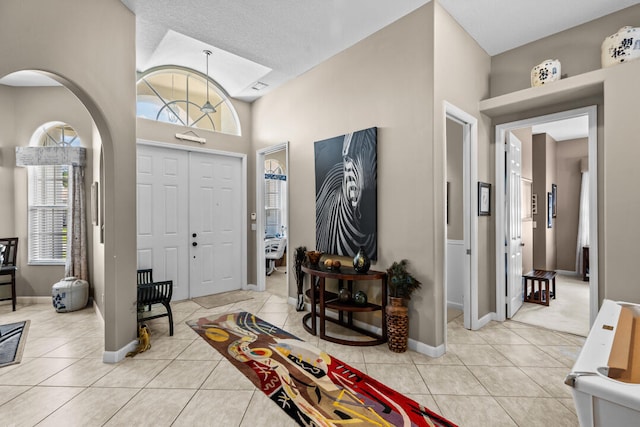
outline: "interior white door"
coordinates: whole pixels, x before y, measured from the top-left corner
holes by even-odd
[[[507,226],[506,247],[507,263],[506,300],[506,311],[508,319],[513,317],[523,304],[522,265],[522,230],[521,199],[521,142],[510,131],[507,135],[507,158],[506,166],[507,170],[506,183]]]
[[[188,216],[188,157],[187,152],[142,145],[138,145],[137,151],[137,268],[153,268],[154,280],[173,280],[173,300],[181,300],[189,298],[189,273],[187,261],[188,253],[188,225],[186,220]]]
[[[240,158],[191,152],[190,157],[189,211],[190,237],[190,297],[194,297],[241,289],[241,259],[242,255],[241,238],[242,211],[241,188],[242,162]]]

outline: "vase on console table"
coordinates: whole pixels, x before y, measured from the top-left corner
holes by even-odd
[[[355,271],[361,273],[365,273],[369,270],[371,262],[369,258],[366,254],[364,247],[360,246],[358,253],[354,256],[353,265]]]

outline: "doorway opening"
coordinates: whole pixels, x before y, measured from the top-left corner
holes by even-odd
[[[597,107],[592,106],[528,119],[496,126],[496,319],[501,321],[508,318],[544,327],[586,336],[598,310],[597,189]],[[528,297],[536,297],[535,290],[523,284],[523,277],[534,270],[554,271],[556,275],[555,294],[543,299],[548,305],[525,302]]]
[[[152,268],[155,280],[173,280],[173,300],[177,301],[246,288],[246,156],[237,154],[139,140],[137,146],[137,268]]]
[[[478,219],[472,212],[477,200],[477,195],[473,188],[477,178],[477,119],[451,104],[445,102],[446,177],[444,184],[445,205],[444,244],[445,249],[444,264],[444,333],[446,346],[446,332],[448,320],[462,310],[464,329],[479,329],[482,325],[478,318],[478,295],[477,272],[478,266],[477,237]]]
[[[288,143],[282,143],[256,152],[256,256],[257,290],[262,291],[267,289],[274,294],[288,298],[288,270],[287,253],[290,253],[289,246],[289,227],[288,220],[289,216],[288,167]]]

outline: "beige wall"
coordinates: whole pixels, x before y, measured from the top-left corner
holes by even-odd
[[[598,212],[598,273],[600,297],[640,303],[640,286],[635,278],[635,264],[638,257],[638,242],[640,238],[640,229],[633,223],[640,211],[640,196],[628,192],[629,184],[640,180],[640,170],[637,166],[634,140],[640,132],[640,123],[637,119],[637,100],[640,96],[640,83],[637,77],[640,73],[640,61],[635,61],[605,69],[602,95],[582,99],[578,92],[572,100],[560,105],[552,105],[527,112],[494,117],[493,125],[590,105],[598,105]],[[571,69],[566,66],[576,67],[570,75],[599,68],[600,45],[606,36],[616,32],[621,27],[640,20],[640,4],[622,11],[497,56],[492,59],[492,94],[495,95],[527,87],[530,65],[537,62],[526,58],[532,58],[542,51],[545,57],[555,57],[563,61],[563,73]],[[569,57],[574,58],[569,63],[565,63]]]
[[[16,88],[0,85],[0,194],[2,198],[2,203],[0,203],[0,236],[5,237],[17,237],[17,231],[15,228],[15,209],[13,201],[15,197],[14,172],[15,158],[15,116],[14,99]]]
[[[559,270],[576,271],[576,248],[579,214],[581,182],[581,161],[588,158],[588,142],[585,138],[556,142],[556,173],[558,190],[557,215],[555,223],[556,231],[556,268]]]
[[[637,264],[640,257],[640,228],[637,224],[637,219],[640,214],[640,193],[631,190],[640,180],[640,169],[638,165],[639,148],[636,142],[640,133],[637,104],[640,97],[640,61],[612,68],[605,82],[604,91],[605,142],[602,152],[604,164],[604,178],[601,189],[604,205],[602,220],[604,234],[603,238],[605,270],[599,274],[604,278],[604,298],[640,303],[640,283],[637,279]]]
[[[489,97],[489,86],[490,58],[486,53],[437,2],[433,2],[435,27],[434,72],[433,172],[432,177],[435,192],[433,200],[435,219],[433,227],[433,240],[435,261],[434,279],[437,284],[442,284],[444,268],[443,258],[444,252],[444,227],[437,226],[444,223],[445,157],[445,123],[444,102],[447,101],[478,119],[477,164],[477,180],[494,184],[494,148],[489,138],[491,126],[490,120],[479,112],[478,101]],[[494,215],[478,217],[478,316],[482,317],[495,310],[495,232]],[[491,207],[495,207],[495,194],[492,194]],[[477,213],[476,207],[471,208],[472,213]],[[439,309],[443,304],[437,304],[435,309]]]
[[[18,87],[10,90],[7,98],[0,104],[13,106],[6,116],[12,121],[13,135],[6,139],[7,147],[3,165],[6,170],[11,172],[12,197],[4,199],[4,205],[13,207],[12,217],[13,227],[6,232],[19,237],[19,253],[18,262],[20,267],[17,276],[18,287],[16,291],[19,296],[51,296],[51,286],[64,277],[64,265],[28,265],[28,168],[15,166],[15,146],[29,146],[34,133],[45,124],[52,121],[66,122],[74,128],[87,151],[88,164],[85,171],[85,191],[90,201],[90,187],[93,173],[92,156],[92,121],[86,109],[70,91],[63,87]],[[92,235],[88,232],[89,257],[91,257]],[[91,224],[90,212],[88,209],[87,224]],[[90,268],[90,285],[93,274]]]
[[[448,220],[447,225],[447,239],[456,240],[464,240],[463,203],[463,129],[462,125],[450,119],[446,119],[446,139],[447,161],[446,177],[447,181],[447,200],[448,204],[447,209]]]
[[[119,350],[136,337],[135,280],[135,184],[135,123],[135,22],[133,14],[118,0],[65,0],[54,2],[45,2],[34,0],[6,0],[0,4],[0,76],[25,69],[46,71],[70,89],[87,108],[95,124],[93,135],[99,134],[104,150],[104,180],[101,184],[105,195],[105,248],[94,241],[94,254],[104,250],[102,259],[92,259],[96,271],[104,271],[104,277],[94,277],[94,285],[99,286],[97,304],[105,319],[105,348],[109,351]],[[61,20],[53,17],[64,17],[63,22],[73,22],[73,26],[60,25]]]
[[[434,161],[432,125],[433,74],[433,7],[430,3],[371,36],[255,102],[253,108],[253,130],[256,149],[289,141],[290,239],[290,247],[305,246],[309,249],[315,247],[314,141],[374,126],[378,126],[378,261],[371,266],[375,270],[385,270],[394,260],[409,259],[410,269],[424,285],[411,300],[410,337],[432,345],[440,344],[436,338],[438,328],[442,328],[442,321],[437,312],[442,312],[442,283],[434,283],[433,222],[433,178],[431,166]],[[289,295],[295,295],[295,281],[289,280]],[[370,300],[380,296],[367,292]]]
[[[570,77],[601,68],[601,45],[605,38],[617,32],[621,27],[631,25],[640,25],[640,5],[635,5],[604,17],[536,41],[495,56],[491,57],[491,97],[531,87],[530,81],[531,69],[546,59],[558,59],[561,63],[561,73]]]
[[[556,141],[550,136],[546,134],[535,134],[533,138],[532,148],[533,156],[533,190],[538,196],[538,213],[533,217],[536,224],[534,231],[533,265],[535,269],[548,270],[556,270],[556,219],[552,218],[552,228],[548,227],[547,219],[548,195],[552,190],[552,183],[556,183]]]

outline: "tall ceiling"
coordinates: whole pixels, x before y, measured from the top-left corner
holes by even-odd
[[[316,66],[320,63],[425,4],[430,0],[244,0],[240,1],[218,0],[121,0],[136,16],[136,50],[138,71],[144,71],[155,66],[178,65],[206,72],[205,49],[213,51],[209,61],[209,73],[234,98],[252,101]],[[439,0],[440,4],[454,17],[488,54],[492,56],[635,4],[640,0]],[[43,85],[32,76],[19,74],[0,80],[4,85]],[[258,81],[267,85],[259,90],[253,88]]]
[[[121,0],[137,16],[137,67],[141,71],[157,65],[174,62],[204,71],[206,60],[201,50],[209,48],[214,52],[211,58],[211,74],[234,97],[250,101],[309,70],[320,63],[425,4],[430,0],[245,0],[241,1],[215,0],[193,0],[182,2],[170,0]],[[492,56],[638,3],[638,0],[439,0],[441,5],[457,20],[488,54]],[[244,62],[236,61],[232,67],[224,67],[230,60],[229,55],[240,57]],[[266,88],[259,90],[251,89],[257,81],[267,84]]]

